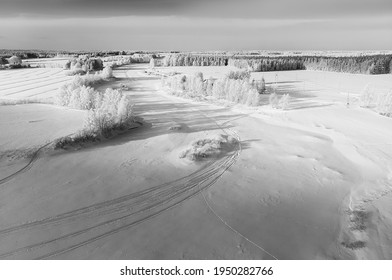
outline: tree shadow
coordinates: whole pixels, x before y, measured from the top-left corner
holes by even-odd
[[[216,131],[223,134],[234,126],[228,124],[231,120],[243,117],[244,114],[240,114],[228,113],[226,108],[217,109],[206,106],[202,104],[182,102],[160,99],[158,100],[153,97],[154,91],[148,94],[141,92],[131,95],[135,103],[134,114],[143,119],[140,127],[123,132],[107,140],[88,145],[77,151],[80,152],[95,149],[99,149],[110,146],[117,146],[125,144],[132,141],[144,140],[154,137],[176,133],[195,133],[203,131]],[[179,126],[179,130],[175,128]]]
[[[288,106],[287,110],[295,110],[306,109],[315,108],[328,107],[333,105],[333,103],[322,104],[322,103],[317,102],[309,100],[297,99],[298,100],[294,100],[290,101],[289,108]]]
[[[267,82],[264,84],[272,86],[276,84],[280,85],[281,84],[287,84],[298,83],[302,83],[302,81],[282,81],[278,82],[274,83],[276,82]]]
[[[291,96],[289,97],[298,98],[314,98],[316,95],[316,91],[304,88],[302,89],[297,86],[291,85],[284,85],[282,86],[278,86],[276,90],[276,94],[281,95],[285,94],[289,94]]]
[[[136,81],[140,81],[153,79],[157,81],[157,78],[136,77],[128,79],[117,79],[107,87],[120,87],[127,83],[127,90],[135,105],[133,109],[134,115],[143,119],[141,127],[123,132],[110,139],[90,145],[82,150],[105,148],[103,147],[122,145],[131,141],[143,140],[155,137],[177,133],[195,133],[203,131],[216,131],[223,134],[227,133],[229,129],[233,127],[229,122],[232,120],[246,116],[246,114],[228,112],[228,108],[212,108],[204,104],[185,100],[183,102],[178,100],[174,101],[169,98],[156,98],[161,94],[145,85],[136,85],[131,82]],[[135,70],[135,67],[126,67],[126,69]]]
[[[290,98],[289,106],[285,110],[294,110],[314,108],[332,106],[334,103],[321,103],[313,99],[317,96],[318,91],[304,88],[302,89],[295,85],[290,85],[288,82],[287,84],[283,82],[283,85],[279,85],[275,90],[273,87],[268,87],[267,95],[261,95],[260,100],[261,105],[269,105],[269,95],[275,92],[279,97],[279,98],[285,94],[289,94]]]
[[[130,141],[144,140],[149,138],[176,133],[195,133],[203,131],[220,131],[221,134],[233,127],[231,124],[220,124],[229,121],[240,116],[239,114],[227,114],[224,109],[217,110],[207,109],[205,108],[194,111],[194,107],[184,104],[165,104],[139,104],[135,113],[144,119],[141,127],[119,135],[114,138],[97,145],[97,147],[102,146],[108,146],[121,145]],[[139,112],[149,112],[149,110],[154,109],[154,111],[142,114]],[[168,111],[172,111],[174,108],[178,111],[168,113]],[[208,117],[213,114],[215,115],[212,117]]]
[[[145,67],[149,64],[147,63],[135,63],[137,64],[133,63],[135,64],[125,65],[121,66],[114,69],[114,71],[119,70],[137,70],[144,71],[148,68]]]

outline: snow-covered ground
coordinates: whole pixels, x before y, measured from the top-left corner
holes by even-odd
[[[174,67],[156,67],[153,69],[159,73],[171,74],[175,73],[179,73],[188,75],[192,75],[196,73],[201,72],[203,73],[204,79],[215,78],[222,78],[229,72],[238,70],[238,68],[231,66],[209,66],[207,67],[203,66],[199,66],[185,67],[178,66]]]
[[[18,69],[4,70],[0,71],[0,103],[4,100],[18,100],[22,99],[43,100],[54,97],[59,87],[63,84],[72,80],[73,76],[66,76],[64,71],[60,68],[25,68],[23,69]]]
[[[70,57],[65,56],[63,57],[41,58],[28,59],[24,59],[23,62],[24,64],[28,64],[32,67],[36,67],[53,68],[60,68],[61,70],[68,60],[72,59],[71,55]]]
[[[124,87],[134,100],[136,114],[144,118],[144,126],[109,141],[76,151],[34,151],[55,138],[74,132],[83,125],[84,114],[80,111],[63,109],[52,106],[32,104],[13,106],[0,106],[0,151],[31,149],[30,156],[16,159],[0,157],[0,258],[117,259],[378,259],[392,259],[390,234],[392,223],[391,193],[392,189],[392,120],[358,106],[358,95],[367,83],[379,90],[392,88],[392,75],[369,76],[309,71],[254,73],[256,79],[263,75],[269,87],[276,82],[278,94],[289,93],[292,98],[287,111],[273,110],[267,105],[255,108],[226,104],[225,106],[188,100],[170,96],[160,90],[160,78],[144,74],[145,65],[133,65],[115,69],[116,82],[102,87]],[[195,162],[179,156],[197,139],[214,139],[222,134],[237,140],[237,144],[213,157]],[[175,67],[168,70],[180,72],[203,71],[205,77],[229,71],[228,67],[200,68]],[[7,83],[4,72],[0,83]],[[351,101],[347,107],[347,92]]]

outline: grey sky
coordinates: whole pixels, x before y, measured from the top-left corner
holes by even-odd
[[[209,0],[109,0],[105,1],[89,0],[0,0],[0,48],[80,49],[139,49],[154,50],[158,49],[197,50],[276,49],[280,50],[287,49],[390,49],[392,45],[392,0],[386,0]]]

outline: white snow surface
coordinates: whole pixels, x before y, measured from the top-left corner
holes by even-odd
[[[358,97],[365,84],[372,84],[378,93],[392,89],[392,75],[373,76],[307,71],[254,73],[256,80],[264,76],[268,88],[276,82],[278,94],[290,94],[291,102],[287,111],[273,109],[267,104],[254,108],[218,102],[198,102],[170,96],[160,90],[160,78],[143,74],[148,65],[131,65],[115,69],[114,74],[119,80],[101,87],[121,87],[133,98],[135,113],[144,119],[143,126],[105,142],[74,151],[43,151],[32,156],[37,149],[56,138],[75,132],[83,126],[84,112],[47,105],[30,104],[0,107],[0,153],[17,154],[26,151],[26,156],[0,157],[0,258],[9,259],[53,258],[60,259],[392,259],[390,232],[392,225],[392,119],[358,106]],[[197,139],[210,139],[222,134],[235,138],[239,143],[235,148],[205,161],[192,162],[178,156]],[[0,96],[14,93],[15,98],[24,98],[22,77],[35,78],[31,71],[22,69],[12,73],[0,72]],[[36,86],[35,93],[40,93],[49,75],[58,76],[53,70],[42,69],[41,80],[26,82],[26,88]],[[193,67],[176,67],[175,71],[190,73]],[[18,89],[5,89],[7,83],[17,85]],[[220,70],[204,68],[211,76]],[[54,93],[48,89],[46,98]],[[347,91],[351,100],[347,106]]]

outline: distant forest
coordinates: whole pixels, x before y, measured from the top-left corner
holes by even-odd
[[[392,73],[392,55],[388,54],[351,56],[342,56],[338,57],[328,56],[280,56],[276,57],[270,56],[248,56],[236,55],[232,56],[211,54],[207,55],[199,54],[170,54],[163,59],[163,66],[225,66],[227,65],[250,70],[255,72],[274,71],[301,70],[316,70],[340,72],[368,74],[381,74]]]
[[[164,57],[163,62],[163,66],[228,66],[228,57],[224,55],[208,55],[178,54],[171,54]]]
[[[368,74],[381,74],[392,73],[392,56],[391,52],[345,52],[281,52],[239,52],[233,53],[223,52],[183,53],[176,51],[167,52],[155,51],[94,51],[90,52],[82,51],[58,51],[36,50],[8,50],[0,49],[0,58],[4,59],[16,55],[23,59],[42,58],[49,58],[58,56],[83,55],[88,55],[91,57],[100,57],[124,55],[147,54],[154,58],[159,58],[160,62],[159,65],[168,66],[234,66],[256,72],[273,71],[302,70],[316,70],[340,72]],[[144,59],[141,61],[132,61],[133,63],[138,62],[148,62]]]
[[[70,51],[48,50],[14,50],[0,49],[0,57],[8,58],[15,55],[23,59],[47,58],[62,56],[69,56],[88,55],[91,57],[100,57],[113,56],[123,55],[146,54],[154,54],[159,52],[130,51],[93,51],[89,52],[83,51]]]

